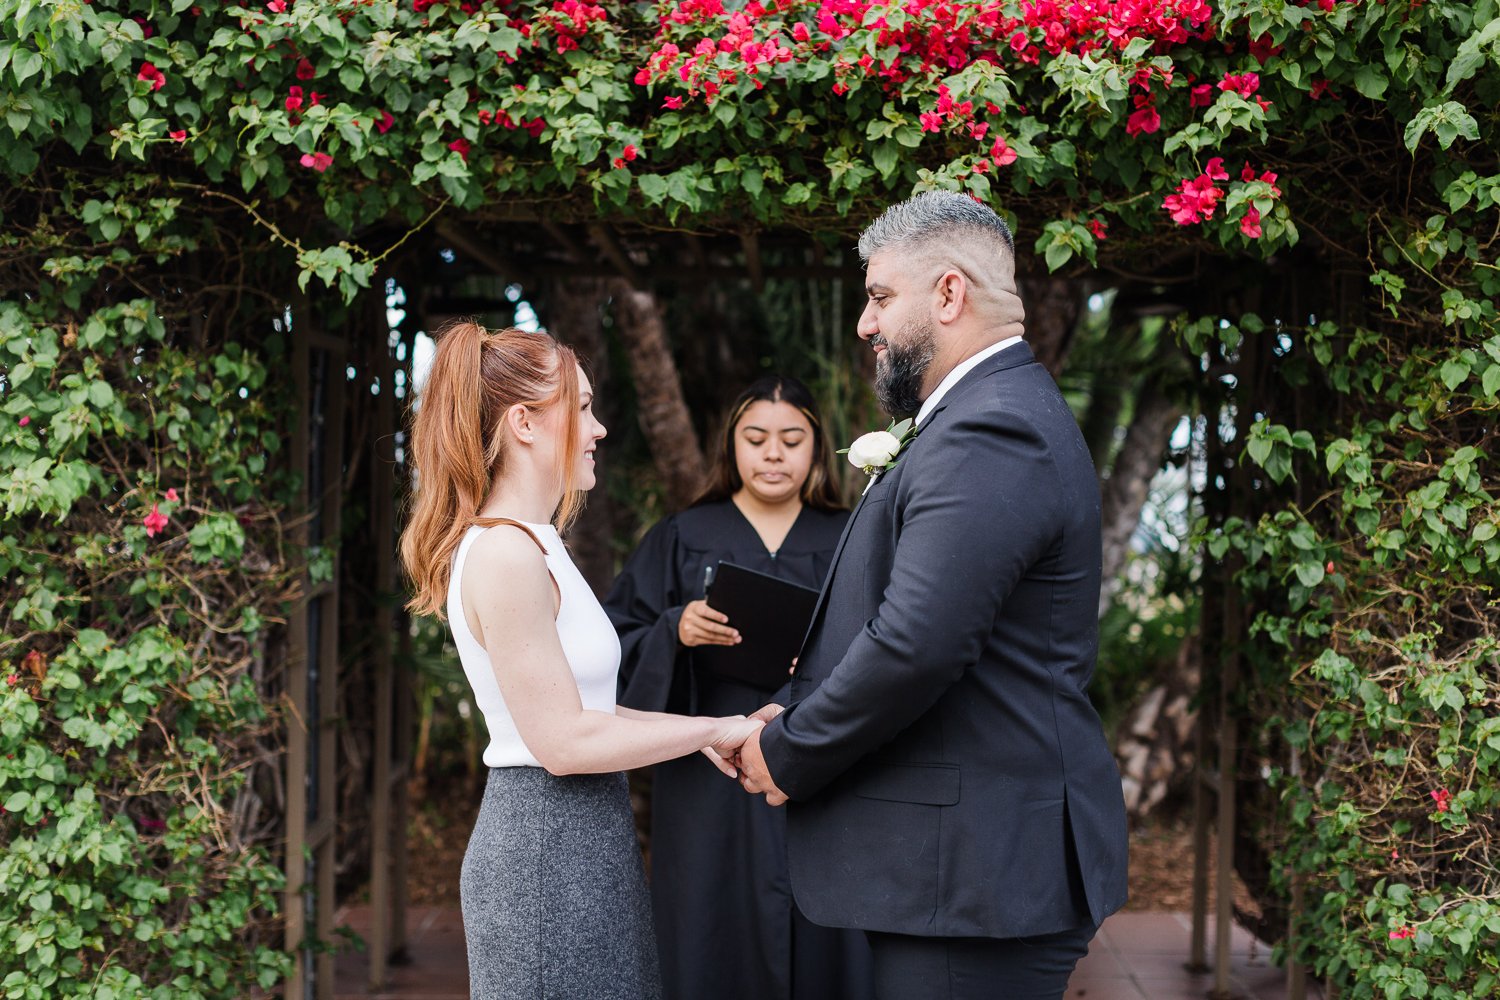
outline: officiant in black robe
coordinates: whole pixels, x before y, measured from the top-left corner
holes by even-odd
[[[706,571],[723,560],[815,589],[821,587],[847,516],[831,478],[831,455],[810,392],[794,378],[774,376],[756,381],[734,402],[724,423],[707,489],[693,505],[653,526],[625,566],[604,605],[623,644],[619,704],[640,710],[713,715],[748,714],[778,697],[776,689],[755,687],[708,670],[694,650],[736,642],[735,624],[704,602]],[[651,892],[666,1000],[845,1000],[871,998],[869,947],[860,933],[815,926],[797,911],[791,896],[785,850],[785,814],[739,788],[697,755],[655,765],[652,786]]]

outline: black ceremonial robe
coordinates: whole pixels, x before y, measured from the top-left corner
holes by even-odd
[[[868,945],[861,933],[815,926],[795,911],[791,897],[785,849],[785,810],[768,808],[762,797],[748,795],[698,754],[657,765],[653,775],[651,891],[666,1000],[738,1000],[867,1000],[871,995]],[[699,715],[747,714],[787,693],[757,689],[695,667],[693,650],[679,645],[677,632],[683,606],[704,596],[705,570],[723,559],[815,589],[821,586],[848,514],[804,508],[777,552],[768,552],[756,531],[730,500],[700,505],[666,518],[650,531],[624,567],[604,605],[622,643],[619,704],[637,709]]]

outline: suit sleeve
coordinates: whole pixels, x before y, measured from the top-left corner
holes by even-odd
[[[617,698],[619,705],[645,711],[680,710],[684,707],[669,704],[682,651],[677,635],[684,604],[678,574],[679,548],[675,522],[670,518],[653,527],[624,566],[603,605],[620,638],[622,655]]]
[[[794,800],[811,798],[850,767],[922,717],[980,656],[1002,603],[1055,540],[1061,521],[1053,511],[1060,502],[1060,481],[1044,438],[1018,414],[989,412],[956,419],[919,455],[913,455],[894,496],[898,532],[891,575],[875,617],[868,621],[828,677],[805,699],[790,707],[761,733],[761,748],[774,781]]]

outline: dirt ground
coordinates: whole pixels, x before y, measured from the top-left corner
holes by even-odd
[[[467,802],[461,792],[449,795],[431,795],[415,814],[409,828],[409,890],[411,904],[457,906],[459,870],[479,797]],[[1191,827],[1185,822],[1147,826],[1132,833],[1130,849],[1130,898],[1126,909],[1142,911],[1186,911],[1191,908],[1193,871]],[[1234,880],[1236,906],[1241,912],[1259,914],[1259,909],[1237,876]],[[1213,905],[1212,871],[1210,867],[1210,909]],[[1210,860],[1213,856],[1213,841],[1210,837]]]

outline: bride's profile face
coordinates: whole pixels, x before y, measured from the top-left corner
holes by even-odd
[[[579,409],[577,431],[578,435],[577,464],[574,471],[574,481],[578,489],[585,491],[592,489],[596,485],[595,452],[599,441],[606,436],[607,430],[595,415],[592,408],[594,397],[593,387],[580,365],[577,371],[579,391]]]

